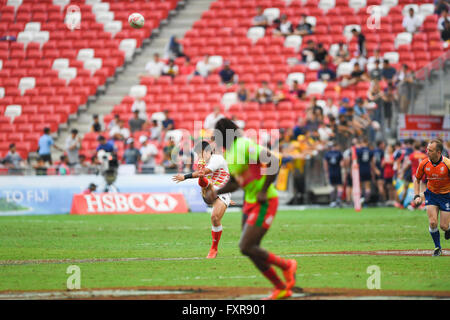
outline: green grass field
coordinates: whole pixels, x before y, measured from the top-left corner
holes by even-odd
[[[223,219],[224,230],[217,259],[211,260],[204,259],[211,243],[209,214],[110,216],[25,216],[0,218],[0,260],[63,259],[134,258],[192,258],[181,260],[177,259],[112,262],[90,262],[76,263],[81,269],[81,288],[96,288],[146,286],[243,286],[270,287],[269,282],[259,274],[249,260],[242,256],[238,249],[241,213],[228,212]],[[428,232],[428,222],[425,211],[412,212],[390,208],[385,209],[365,209],[359,214],[350,209],[323,209],[299,211],[279,211],[262,244],[266,249],[280,255],[309,252],[380,250],[433,249],[433,244]],[[299,286],[307,288],[366,288],[367,266],[376,265],[381,268],[381,289],[450,291],[450,259],[446,257],[344,255],[313,255],[296,257],[300,267],[297,277]],[[34,264],[20,265],[0,265],[0,290],[65,290],[67,278],[66,268],[73,263]],[[450,243],[445,241],[441,232],[442,248],[448,248]]]

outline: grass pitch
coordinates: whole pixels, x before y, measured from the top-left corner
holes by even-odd
[[[238,244],[241,228],[241,213],[227,212],[222,222],[224,227],[217,258],[212,260],[205,259],[211,243],[211,231],[209,214],[153,215],[72,216],[68,215],[0,217],[0,290],[66,290],[67,270],[68,265],[78,265],[81,270],[81,289],[98,288],[152,286],[171,286],[270,287],[269,283],[255,268],[251,262],[239,253]],[[262,243],[263,247],[279,255],[292,255],[298,253],[348,251],[433,249],[434,245],[428,232],[428,221],[425,211],[413,212],[391,208],[364,209],[360,214],[351,209],[320,209],[300,211],[279,211],[273,224]],[[297,276],[297,285],[307,288],[344,288],[367,289],[368,267],[376,264],[381,269],[381,290],[415,290],[450,291],[450,258],[444,257],[341,255],[324,255],[295,256],[300,266]],[[56,260],[51,263],[43,261],[31,261],[27,264],[12,265],[25,260]],[[441,231],[441,242],[444,248],[448,248],[450,243],[445,241]],[[63,259],[78,260],[82,261],[66,263]],[[119,260],[103,261],[107,258]]]

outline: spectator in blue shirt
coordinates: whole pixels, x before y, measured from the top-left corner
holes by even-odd
[[[38,144],[38,153],[40,157],[44,162],[48,162],[52,165],[51,148],[53,146],[60,151],[64,151],[63,150],[54,144],[54,140],[53,139],[50,135],[50,128],[46,127],[45,129],[44,127],[44,133],[40,138]]]
[[[381,74],[383,79],[384,80],[388,81],[393,79],[396,73],[396,69],[391,66],[389,62],[389,60],[385,59],[383,62],[383,66]]]
[[[321,70],[320,68],[317,75],[318,79],[319,80],[326,81],[330,81],[335,79],[336,77],[336,75],[334,71],[329,68],[327,62],[325,61],[324,60],[321,64]]]
[[[114,152],[114,146],[109,142],[107,142],[105,137],[103,136],[99,136],[98,138],[99,144],[97,147],[96,151],[104,150],[106,152],[110,152],[110,153]]]
[[[230,67],[230,63],[229,61],[225,61],[224,63],[224,67],[219,73],[219,75],[221,78],[222,83],[227,84],[231,84],[235,82],[235,73]]]
[[[164,110],[164,113],[166,118],[162,123],[164,132],[165,131],[173,130],[174,128],[174,123],[173,119],[169,118],[169,110]]]

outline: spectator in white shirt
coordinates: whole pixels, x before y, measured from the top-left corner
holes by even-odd
[[[446,21],[446,20],[450,22],[450,17],[449,19],[447,10],[443,10],[441,16],[438,20],[437,27],[440,32],[442,32],[444,29],[444,21]]]
[[[162,74],[165,65],[162,60],[161,62],[158,52],[154,54],[154,59],[146,64],[145,69],[147,71],[147,75],[148,75],[155,78],[159,78]]]
[[[142,173],[152,173],[154,172],[155,164],[156,166],[155,158],[158,154],[158,150],[154,144],[150,143],[148,143],[148,139],[147,137],[143,135],[144,136],[140,136],[139,141],[142,145],[139,151],[140,151],[142,163]]]
[[[222,113],[221,115],[221,110],[219,106],[215,106],[214,109],[213,113],[209,114],[206,118],[204,122],[204,128],[210,130],[214,130],[216,122],[225,116]]]
[[[137,97],[133,104],[131,108],[131,111],[134,113],[137,109],[139,112],[139,118],[144,119],[142,120],[147,121],[146,107],[146,103],[145,102],[141,97]]]
[[[328,97],[327,102],[323,109],[323,114],[327,117],[330,113],[334,118],[338,118],[339,113],[339,109],[337,105],[335,105],[333,99],[329,98]]]
[[[413,33],[417,32],[422,23],[421,19],[416,15],[413,8],[409,8],[409,15],[404,17],[403,22],[402,24],[405,29],[406,32]]]
[[[195,74],[203,77],[207,77],[213,69],[213,68],[209,63],[209,55],[205,55],[204,59],[197,62],[196,66],[196,70]]]
[[[129,138],[130,137],[130,133],[129,129],[124,126],[124,124],[123,120],[119,120],[119,122],[111,129],[109,133],[110,137],[112,137],[116,140],[125,140]]]

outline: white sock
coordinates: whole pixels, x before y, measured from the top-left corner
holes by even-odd
[[[432,233],[437,232],[439,229],[437,227],[433,229],[430,227],[429,228],[429,232]]]
[[[212,231],[217,232],[223,231],[222,230],[222,225],[218,226],[219,227],[212,226]]]

